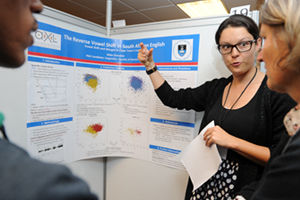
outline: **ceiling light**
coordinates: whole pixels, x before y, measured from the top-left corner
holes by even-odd
[[[200,1],[192,2],[187,3],[177,4],[178,7],[183,10],[186,14],[192,18],[207,16],[218,15],[228,14],[228,12],[224,6],[221,0],[204,0]]]

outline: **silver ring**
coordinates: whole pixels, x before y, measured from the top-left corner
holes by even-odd
[[[207,140],[211,139],[210,138],[210,136],[207,136]]]

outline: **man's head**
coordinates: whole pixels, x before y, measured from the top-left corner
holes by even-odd
[[[25,62],[25,57],[24,50],[28,47],[33,44],[33,39],[30,33],[37,29],[37,23],[32,14],[33,13],[39,13],[43,10],[43,6],[40,0],[1,0],[0,3],[0,66],[13,68],[21,66]]]

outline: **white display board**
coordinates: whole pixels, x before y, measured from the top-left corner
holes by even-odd
[[[108,158],[107,163],[106,200],[123,199],[137,200],[141,199],[145,200],[164,199],[180,200],[184,199],[185,191],[188,179],[187,172],[170,168],[139,160],[127,158]],[[214,78],[227,77],[230,73],[224,64],[222,58],[217,49],[214,38],[216,30],[221,22],[229,16],[220,16],[205,18],[182,20],[145,24],[121,28],[115,28],[111,30],[111,37],[121,39],[132,39],[180,35],[195,34],[200,34],[199,54],[198,77],[198,85]],[[196,113],[195,135],[197,136],[203,113]]]

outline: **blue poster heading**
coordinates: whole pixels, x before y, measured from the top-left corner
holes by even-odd
[[[177,66],[186,67],[190,70],[197,70],[199,46],[199,34],[164,37],[150,38],[127,40],[104,38],[80,33],[64,29],[41,22],[40,21],[38,30],[31,34],[33,35],[35,43],[28,49],[28,54],[32,56],[37,56],[48,57],[52,59],[62,59],[77,62],[110,65],[133,66],[140,66],[141,64],[137,58],[141,41],[149,49],[154,48],[153,54],[156,64],[162,66]]]
[[[40,126],[50,125],[62,123],[69,122],[73,121],[73,118],[71,117],[67,118],[58,119],[43,121],[33,122],[27,123],[27,128],[35,127]]]
[[[153,145],[149,145],[149,148],[152,149],[166,152],[174,154],[178,154],[182,151],[178,150],[169,148]]]
[[[184,122],[176,121],[162,119],[152,118],[151,117],[150,121],[153,122],[166,124],[180,126],[184,126],[194,128],[195,126],[195,124],[193,123]]]

